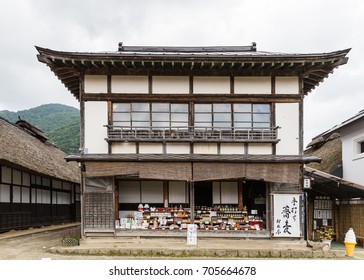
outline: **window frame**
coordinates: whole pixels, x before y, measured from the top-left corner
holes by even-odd
[[[272,108],[271,103],[203,103],[193,102],[191,108],[187,102],[165,102],[161,103],[157,102],[114,102],[112,108],[112,126],[125,126],[133,129],[143,127],[148,123],[148,128],[155,129],[161,129],[171,127],[187,127],[192,126],[196,128],[210,128],[216,130],[231,130],[235,129],[242,130],[258,130],[271,128],[272,124]],[[173,105],[185,105],[185,111],[173,111]],[[149,108],[149,111],[143,110],[133,110],[138,105],[144,105]],[[136,118],[137,114],[142,114],[150,116],[142,120]],[[122,114],[129,117],[125,120],[119,119]],[[116,109],[121,104],[123,104],[124,109]],[[224,110],[217,108],[222,105],[227,108]],[[161,105],[165,105],[165,109],[157,108]],[[183,115],[182,120],[178,119]],[[138,125],[143,123],[145,125]]]

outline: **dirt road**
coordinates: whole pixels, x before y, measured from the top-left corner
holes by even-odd
[[[53,247],[61,247],[62,240],[66,234],[70,232],[70,227],[60,228],[54,226],[51,231],[47,229],[39,230],[35,229],[12,233],[0,234],[0,260],[40,260],[44,259],[61,260],[106,260],[129,259],[140,259],[143,257],[134,255],[128,256],[104,255],[84,255],[70,254],[68,255],[49,252],[49,249]],[[364,249],[357,246],[353,259],[364,259]],[[344,246],[340,243],[333,246],[335,250],[341,250],[344,256]],[[71,226],[72,230],[74,230],[78,227]],[[105,246],[111,244],[105,243]]]
[[[52,254],[47,253],[45,249],[50,246],[56,246],[60,241],[61,236],[59,231],[56,233],[44,233],[27,236],[18,237],[5,239],[0,241],[0,259],[5,260],[35,260],[45,258],[55,258]]]
[[[50,248],[56,246],[60,246],[62,238],[68,229],[61,229],[63,230],[52,231],[48,231],[22,236],[8,238],[4,239],[0,239],[0,260],[31,260],[52,259],[67,260],[76,259],[81,260],[90,259],[113,259],[111,258],[96,256],[82,256],[70,255],[72,256],[55,254],[47,252],[47,248]]]

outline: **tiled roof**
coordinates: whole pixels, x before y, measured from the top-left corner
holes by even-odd
[[[342,50],[328,53],[294,54],[277,53],[257,51],[253,45],[248,47],[132,47],[122,46],[119,51],[95,53],[87,52],[63,52],[37,47],[39,61],[45,63],[55,74],[75,97],[79,99],[81,78],[82,74],[99,74],[106,75],[111,74],[116,75],[120,74],[125,75],[153,75],[153,73],[171,75],[181,75],[246,76],[303,76],[303,93],[306,94],[312,90],[327,77],[337,67],[347,63],[347,55],[350,49]]]

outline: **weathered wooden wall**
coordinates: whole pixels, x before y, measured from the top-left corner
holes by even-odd
[[[345,237],[346,232],[352,227],[356,235],[357,236],[364,237],[364,204],[340,204],[339,208],[338,238],[339,241],[343,241]]]
[[[219,180],[243,178],[251,180],[262,180],[271,182],[295,184],[299,184],[300,176],[300,164],[292,163],[219,163],[203,162],[199,163],[175,162],[171,163],[165,162],[90,162],[86,164],[86,177],[111,176],[124,176],[133,175],[143,179],[171,180],[194,181]]]
[[[333,204],[333,226],[335,230],[336,236],[336,241],[343,241],[345,237],[346,232],[352,227],[357,237],[358,236],[364,237],[364,204],[341,204],[339,205]],[[314,205],[312,200],[308,205],[308,239],[310,240],[314,239],[313,231],[313,221]]]

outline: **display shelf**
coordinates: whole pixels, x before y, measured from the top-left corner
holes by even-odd
[[[226,207],[226,210],[214,207],[197,208],[194,213],[194,224],[198,225],[198,230],[257,230],[264,229],[264,224],[262,220],[255,215],[251,215],[250,211],[240,210],[233,207]],[[134,223],[137,224],[137,228],[143,229],[162,230],[166,230],[187,229],[187,224],[191,224],[190,216],[191,210],[188,208],[181,209],[171,208],[156,208],[152,209],[134,212]]]

